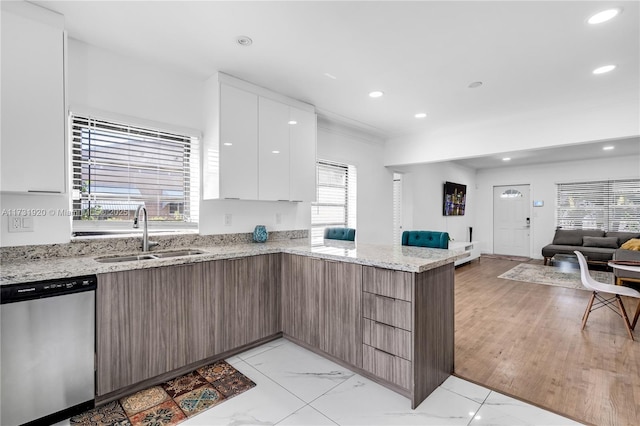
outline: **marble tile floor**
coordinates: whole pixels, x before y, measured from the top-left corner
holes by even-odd
[[[292,426],[323,425],[464,425],[470,426],[493,425],[580,425],[577,422],[452,376],[439,387],[415,410],[410,409],[410,400],[362,376],[340,366],[283,338],[273,341],[225,360],[256,383],[256,387],[184,421],[180,425],[288,425]],[[70,424],[63,421],[60,426]]]

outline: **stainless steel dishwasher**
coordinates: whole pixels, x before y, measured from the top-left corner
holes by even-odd
[[[0,286],[1,354],[0,422],[2,426],[51,424],[93,407],[95,395],[95,302],[96,276],[77,277]]]

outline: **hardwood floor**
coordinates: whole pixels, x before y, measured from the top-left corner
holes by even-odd
[[[640,326],[634,332],[635,342],[630,339],[621,318],[605,307],[592,313],[585,328],[581,331],[581,319],[590,295],[589,291],[518,282],[496,277],[521,262],[484,257],[479,260],[456,269],[455,284],[455,374],[460,377],[563,415],[583,423],[598,425],[638,425],[640,417]],[[625,299],[625,305],[630,313],[635,311],[635,300]]]

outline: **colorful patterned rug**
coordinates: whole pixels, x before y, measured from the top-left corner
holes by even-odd
[[[581,282],[579,269],[569,270],[561,269],[557,267],[532,264],[522,263],[497,277],[516,281],[548,285],[569,288],[587,290]],[[610,284],[614,283],[613,273],[602,271],[590,271],[591,276],[598,281]]]
[[[93,409],[74,417],[70,419],[70,425],[95,426],[164,426],[175,425],[222,402],[256,386],[255,383],[224,361],[220,361],[201,368],[195,371],[162,384],[148,388],[131,395]]]

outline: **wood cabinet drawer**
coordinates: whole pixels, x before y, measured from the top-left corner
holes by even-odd
[[[363,369],[381,378],[396,384],[406,389],[410,389],[411,385],[411,374],[412,362],[377,349],[363,343]]]
[[[412,287],[413,274],[407,272],[397,271],[372,267],[365,267],[363,273],[363,290],[375,294],[385,296],[410,302],[412,299],[412,295],[411,291]]]
[[[401,357],[408,360],[412,360],[411,353],[411,332],[395,327],[370,320],[365,318],[363,321],[363,343]]]
[[[363,292],[363,317],[406,330],[411,331],[411,303],[405,301]]]

